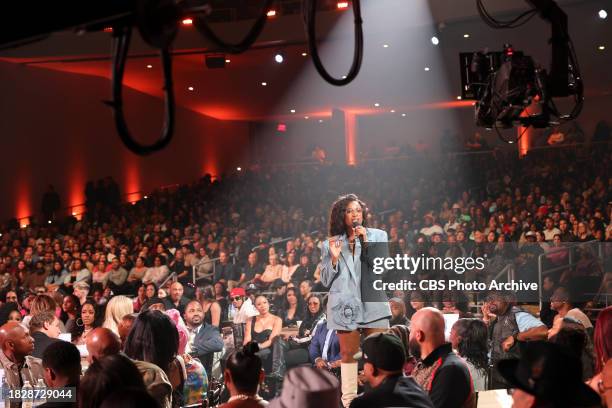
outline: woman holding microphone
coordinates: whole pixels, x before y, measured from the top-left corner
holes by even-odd
[[[341,361],[342,401],[344,406],[348,407],[357,394],[358,370],[354,356],[359,350],[361,333],[367,336],[375,332],[383,331],[389,328],[390,309],[385,292],[373,290],[372,282],[381,277],[372,273],[373,259],[377,257],[388,257],[387,233],[380,229],[366,228],[367,214],[367,207],[355,194],[348,194],[337,199],[332,206],[329,219],[329,239],[323,243],[321,273],[321,281],[329,290],[327,309],[327,325],[329,330],[337,330],[340,346]]]

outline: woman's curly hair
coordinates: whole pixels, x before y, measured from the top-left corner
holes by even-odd
[[[329,232],[330,236],[342,235],[343,234],[348,233],[347,228],[344,221],[347,207],[351,202],[357,201],[363,210],[362,217],[362,224],[365,228],[366,226],[368,215],[368,209],[365,203],[358,198],[355,194],[348,194],[340,197],[333,203],[330,213],[329,220]]]

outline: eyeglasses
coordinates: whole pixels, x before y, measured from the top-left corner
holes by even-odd
[[[344,211],[348,214],[359,214],[363,213],[363,209],[361,208],[348,208]]]
[[[319,302],[308,302],[308,305],[319,305]]]
[[[242,297],[240,296],[237,296],[229,298],[233,301],[238,301],[242,300]]]

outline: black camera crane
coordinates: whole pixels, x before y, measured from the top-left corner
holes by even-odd
[[[566,13],[552,0],[526,0],[534,7],[512,20],[500,22],[489,15],[481,0],[477,0],[478,11],[485,22],[493,28],[505,29],[518,27],[537,14],[543,19],[551,24],[552,34],[551,40],[552,56],[549,72],[537,66],[532,58],[506,44],[502,52],[484,53],[460,53],[462,88],[462,98],[476,100],[475,109],[476,125],[495,129],[502,140],[512,142],[503,138],[498,130],[511,128],[516,125],[541,128],[575,119],[580,113],[583,103],[583,84],[574,48],[568,33],[568,21]],[[552,98],[574,96],[575,102],[574,107],[569,114],[560,114]],[[525,115],[527,108],[535,101],[541,106],[541,113]]]

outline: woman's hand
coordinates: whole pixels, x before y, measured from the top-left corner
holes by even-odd
[[[356,227],[355,228],[355,235],[363,240],[363,242],[367,242],[367,232],[366,228],[360,225]]]
[[[338,237],[333,237],[328,240],[328,242],[332,259],[332,264],[336,264],[341,252],[342,242]]]

